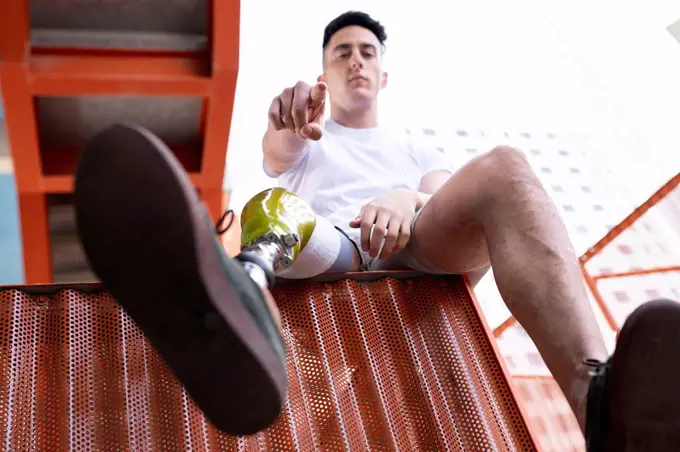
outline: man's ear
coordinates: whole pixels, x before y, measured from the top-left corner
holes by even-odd
[[[325,74],[322,74],[317,77],[317,82],[322,82],[327,83],[327,82]]]
[[[383,89],[387,86],[388,77],[388,73],[386,72],[382,72],[381,77],[381,79],[380,88]]]

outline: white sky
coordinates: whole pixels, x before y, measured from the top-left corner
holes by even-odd
[[[324,2],[308,0],[251,0],[242,3],[242,34],[240,71],[227,165],[233,190],[232,207],[238,209],[255,193],[274,184],[261,171],[261,137],[266,127],[268,105],[275,95],[298,80],[314,81],[321,68],[321,42],[324,26],[339,14],[353,8],[368,12],[387,26],[387,49],[388,87],[381,95],[381,121],[411,126],[501,128],[535,131],[575,131],[617,136],[622,148],[630,148],[642,159],[656,162],[655,168],[680,170],[680,47],[665,28],[680,17],[680,4],[676,1],[596,1],[576,0],[569,2],[522,0],[512,2],[485,0],[440,2],[432,0],[401,3],[383,0]]]

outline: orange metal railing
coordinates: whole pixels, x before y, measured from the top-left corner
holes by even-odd
[[[651,209],[656,206],[680,185],[680,172],[659,189],[648,199],[617,225],[610,230],[605,236],[583,254],[579,260],[585,282],[602,313],[609,327],[615,332],[619,332],[620,326],[598,287],[598,283],[603,280],[675,272],[680,272],[680,255],[678,259],[678,265],[659,266],[645,269],[637,269],[619,272],[610,272],[598,274],[593,274],[588,270],[587,265],[593,258],[601,253],[610,244],[623,233],[631,228],[635,222]],[[510,317],[494,330],[494,335],[498,337],[516,322],[515,317]]]

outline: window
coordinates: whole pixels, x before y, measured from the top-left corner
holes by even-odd
[[[526,386],[522,385],[518,385],[514,387],[518,390],[518,391],[523,402],[530,402],[533,400],[533,396],[531,392]]]
[[[666,253],[668,252],[665,246],[661,243],[657,243],[659,249],[662,253]]]
[[[557,137],[557,135],[552,133],[548,133],[547,135],[549,139],[556,139]]]
[[[531,154],[536,155],[541,155],[541,151],[538,149],[531,149],[530,152]]]
[[[580,170],[577,168],[572,168],[574,167],[570,168],[570,172],[573,174],[580,174]]]
[[[576,228],[577,232],[582,234],[587,232],[588,231],[586,226],[582,225],[578,225]]]
[[[571,205],[563,205],[563,210],[564,208],[565,212],[574,212],[575,210],[573,206]]]
[[[590,187],[588,186],[582,186],[581,188],[584,193],[590,193],[592,191]]]
[[[524,132],[519,134],[524,138],[528,138],[527,139],[531,138],[531,135],[528,133]]]
[[[626,303],[630,301],[630,299],[627,293],[623,291],[614,291],[614,296],[619,303]]]
[[[548,432],[548,427],[547,427],[545,422],[542,418],[538,417],[533,417],[531,421],[532,421],[532,427],[536,427],[536,433],[541,437],[545,437],[547,432]]]
[[[509,368],[513,369],[516,368],[516,364],[512,356],[506,355],[504,357]]]
[[[563,156],[567,156],[570,154],[565,150],[558,150],[559,155]]]
[[[660,294],[657,290],[653,289],[646,289],[645,292],[646,296],[652,299],[654,299],[659,298]]]
[[[599,269],[600,275],[605,275],[610,274],[614,271],[611,268],[607,267],[603,267]]]
[[[544,363],[542,359],[539,354],[540,353],[534,352],[530,352],[526,354],[527,359],[532,366],[542,366]]]
[[[475,148],[466,148],[466,152],[473,155],[478,153],[478,150]]]
[[[422,130],[425,135],[432,136],[436,135],[436,134],[435,130],[426,128]]]
[[[467,137],[468,135],[467,131],[463,130],[457,130],[456,133],[459,137]]]
[[[552,173],[551,169],[546,167],[542,167],[541,169],[541,173],[542,172],[546,174],[548,174]]]
[[[604,210],[602,206],[595,204],[597,205],[593,205],[593,209],[596,211],[602,211]]]
[[[621,254],[628,255],[632,254],[633,252],[632,248],[628,245],[624,244],[620,244],[617,248]]]
[[[648,254],[650,254],[652,253],[652,249],[651,249],[650,245],[645,243],[643,246],[644,251]]]
[[[569,433],[574,430],[573,424],[572,417],[563,413],[556,413],[555,416],[558,422],[560,433],[565,435]],[[580,450],[579,448],[575,450]]]
[[[445,153],[445,149],[442,147],[437,147],[436,149],[441,153]]]
[[[410,129],[406,129],[406,133],[407,135],[411,135],[411,131]]]
[[[652,227],[649,223],[645,222],[644,225],[645,229],[649,232],[653,232],[653,228]]]
[[[551,187],[554,192],[561,193],[563,192],[563,188],[562,187],[558,185],[555,185]]]

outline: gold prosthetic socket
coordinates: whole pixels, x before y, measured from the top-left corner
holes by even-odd
[[[314,230],[316,223],[316,216],[308,204],[293,193],[282,188],[278,187],[260,192],[248,201],[241,212],[241,240],[242,246],[239,258],[244,263],[244,267],[255,281],[263,286],[272,284],[276,271],[290,266],[308,242]],[[266,283],[263,279],[262,271],[266,274]],[[249,264],[257,264],[258,269]]]

